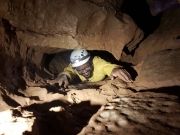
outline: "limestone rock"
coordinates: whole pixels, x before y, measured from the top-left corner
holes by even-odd
[[[135,87],[136,90],[145,89],[149,89],[165,87],[176,86],[180,86],[180,49],[176,49],[178,50],[166,50],[155,53],[149,56],[145,59],[144,60],[141,67],[140,67],[138,71],[138,75],[134,83]]]
[[[134,55],[133,56],[127,55],[129,56],[124,55],[122,59],[124,61],[132,63],[135,65],[141,62],[147,56],[159,51],[169,49],[176,49],[180,48],[180,8],[176,8],[167,11],[163,13],[160,24],[160,26],[150,35],[141,43],[140,42],[139,46],[136,50]]]
[[[174,101],[178,99],[174,96],[169,96],[161,94],[152,94],[148,93],[144,94],[138,93],[140,94],[134,94],[127,96],[122,96],[115,98],[111,101],[105,105],[101,107],[97,113],[91,118],[87,126],[83,128],[81,132],[77,135],[84,135],[88,134],[99,135],[117,135],[121,134],[132,135],[150,134],[159,135],[166,135],[170,134],[172,135],[176,135],[180,132],[179,127],[180,119],[176,117],[180,112],[179,104]],[[173,115],[174,112],[177,115]],[[171,130],[168,129],[171,127]]]
[[[114,55],[118,59],[120,58],[123,47],[131,41],[136,41],[136,43],[142,39],[143,32],[139,29],[132,19],[126,14],[122,14],[121,18],[117,19],[115,16],[115,11],[106,11],[104,7],[99,7],[93,3],[87,1],[77,0],[46,1],[41,0],[37,1],[32,0],[26,1],[25,0],[21,1],[16,0],[14,1],[5,1],[1,2],[0,7],[4,7],[0,11],[0,16],[4,18],[10,22],[10,24],[16,27],[16,32],[18,41],[21,45],[21,47],[26,46],[30,47],[36,46],[47,47],[51,48],[71,49],[79,47],[83,47],[90,50],[104,50],[108,51]]]
[[[32,126],[34,122],[35,118],[33,115],[33,113],[28,111],[24,111],[20,108],[13,108],[15,109],[8,110],[1,112],[0,113],[0,120],[1,118],[0,125],[0,134],[9,135],[21,135],[25,133],[28,133],[32,131]]]

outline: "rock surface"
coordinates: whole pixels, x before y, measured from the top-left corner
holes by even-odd
[[[142,64],[137,71],[138,72],[138,76],[134,82],[133,84],[135,85],[135,89],[138,90],[152,89],[166,87],[179,86],[180,82],[180,49],[172,50],[165,50],[158,52],[155,53],[147,57],[141,64]]]
[[[127,62],[132,63],[135,65],[139,63],[144,60],[147,56],[151,55],[156,52],[169,49],[176,49],[180,48],[180,38],[179,40],[180,32],[180,8],[173,8],[175,9],[168,10],[162,14],[162,16],[159,27],[150,35],[140,43],[133,56],[131,55],[124,55],[122,58],[122,60]]]
[[[114,134],[133,134],[179,135],[180,131],[180,109],[179,102],[180,74],[179,69],[180,63],[179,34],[179,8],[170,8],[166,9],[167,4],[162,6],[163,2],[161,1],[162,10],[157,12],[155,11],[153,15],[162,14],[160,25],[151,35],[146,35],[142,41],[143,33],[130,16],[121,12],[121,7],[124,1],[122,0],[60,0],[47,1],[41,0],[0,0],[0,95],[0,134],[9,135],[15,135],[28,134],[37,135],[57,135],[61,134],[66,135],[83,134]],[[44,71],[43,63],[45,56],[64,51],[67,57],[67,51],[77,47],[83,47],[90,50],[94,50],[107,51],[118,59],[133,64],[137,74],[133,83],[125,83],[118,79],[112,80],[107,80],[93,84],[86,84],[72,85],[67,89],[58,88],[54,85],[49,85],[45,80],[50,78],[48,73]],[[63,57],[58,61],[61,61],[61,71],[67,60]],[[124,47],[128,48],[128,54]],[[123,56],[121,53],[123,49]]]
[[[44,48],[44,47],[66,49],[71,49],[79,47],[83,47],[90,50],[104,50],[108,51],[114,55],[118,59],[120,59],[121,54],[123,47],[133,39],[133,40],[137,42],[141,40],[143,36],[142,32],[128,15],[124,14],[119,20],[115,16],[115,11],[108,11],[103,8],[96,5],[87,1],[77,0],[61,0],[61,2],[57,1],[46,1],[40,0],[36,1],[32,0],[26,1],[25,0],[21,1],[15,0],[17,1],[5,1],[1,2],[0,16],[9,21],[16,29],[17,38],[19,43],[22,47],[26,45],[27,47],[32,46],[30,47],[38,46]],[[48,52],[48,50],[45,51]]]
[[[169,94],[165,92],[146,91],[140,92],[135,92],[127,88],[121,81],[117,80],[112,81],[110,80],[96,89],[68,89],[67,95],[60,94],[59,91],[53,92],[48,89],[36,87],[29,87],[24,93],[25,97],[20,96],[24,99],[24,103],[19,101],[19,98],[14,97],[14,101],[18,102],[20,107],[9,110],[3,111],[0,116],[3,121],[0,124],[0,133],[2,134],[9,135],[9,128],[11,128],[14,132],[18,125],[22,125],[18,132],[13,135],[26,134],[41,135],[58,134],[60,133],[64,135],[69,134],[76,134],[83,135],[88,134],[103,135],[109,134],[114,135],[118,134],[137,135],[141,134],[170,135],[178,135],[180,131],[180,118],[178,117],[180,114],[180,105],[178,92],[173,87],[169,89],[169,92],[175,91],[173,93]],[[28,104],[25,104],[27,98],[32,101]],[[8,125],[8,129],[4,127]]]
[[[30,112],[23,110],[20,108],[14,108],[14,109],[3,111],[5,112],[0,112],[0,120],[1,118],[0,125],[0,134],[7,135],[19,135],[26,134],[30,131],[32,131],[32,126],[34,122],[35,118],[36,117],[34,117],[32,112]]]
[[[166,95],[161,94],[145,93],[143,94],[140,93],[132,95],[126,96],[122,96],[115,98],[107,104],[101,107],[99,111],[91,118],[88,124],[78,135],[85,135],[89,134],[98,135],[110,135],[108,134],[115,135],[121,134],[132,135],[150,134],[157,135],[175,135],[179,134],[180,130],[180,126],[178,124],[180,121],[179,117],[175,117],[180,114],[180,110],[179,103],[176,101],[178,100],[175,96],[170,97]]]

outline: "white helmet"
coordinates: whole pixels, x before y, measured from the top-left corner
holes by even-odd
[[[84,49],[77,49],[73,50],[70,56],[70,61],[72,65],[72,67],[77,67],[82,65],[89,61],[90,57],[90,54]]]

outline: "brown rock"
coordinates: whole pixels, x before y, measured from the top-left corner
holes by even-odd
[[[138,93],[140,94],[133,94],[126,96],[122,96],[115,98],[111,101],[105,105],[101,107],[98,111],[90,120],[87,126],[82,129],[78,135],[84,135],[88,134],[99,135],[117,135],[121,134],[132,135],[142,135],[146,134],[161,135],[169,135],[167,134],[177,135],[179,132],[179,124],[180,120],[177,116],[180,112],[179,103],[176,103],[177,99],[173,96],[169,96],[162,94],[158,94],[148,93],[144,94]],[[173,113],[176,114],[177,115],[173,115]]]
[[[135,88],[136,90],[145,89],[150,89],[164,87],[176,86],[180,86],[180,49],[176,49],[178,50],[165,50],[154,54],[150,56],[145,59],[144,60],[142,65],[140,69],[139,67],[138,74],[138,76],[135,81],[134,84],[136,86]]]
[[[143,60],[147,56],[159,51],[169,49],[175,49],[180,48],[180,38],[180,10],[179,8],[175,8],[177,9],[170,10],[164,13],[161,20],[160,25],[157,30],[146,38],[139,46],[135,52],[134,56],[133,57],[129,56],[126,57],[126,56],[121,59],[124,61],[131,62],[136,65],[137,64]]]
[[[86,1],[78,0],[64,0],[60,2],[58,1],[50,1],[46,2],[41,0],[34,2],[33,0],[27,1],[17,1],[5,1],[0,5],[1,9],[0,16],[8,20],[12,25],[16,27],[16,31],[18,40],[21,46],[38,46],[45,47],[73,49],[73,48],[82,47],[92,50],[104,50],[108,51],[114,55],[118,59],[120,58],[122,50],[125,44],[129,43],[133,39],[134,41],[142,39],[142,36],[138,37],[144,33],[140,30],[129,16],[123,13],[120,21],[115,16],[115,11],[106,11],[103,7],[99,7],[92,3]]]

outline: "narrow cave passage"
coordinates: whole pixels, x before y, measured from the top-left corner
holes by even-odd
[[[50,134],[77,135],[94,134],[98,135],[107,134],[139,135],[150,134],[157,135],[161,134],[174,135],[179,135],[180,131],[180,104],[179,100],[180,78],[180,7],[179,0],[141,0],[137,1],[127,0],[110,0],[106,1],[86,0],[53,0],[55,1],[30,0],[26,1],[11,0],[7,1],[0,1],[0,134],[7,135],[41,135]],[[105,79],[101,81],[91,83],[87,82],[78,82],[74,83],[65,89],[60,87],[56,84],[51,84],[49,80],[55,80],[62,71],[69,65],[71,51],[76,48],[84,48],[88,50],[92,57],[99,56],[109,62],[123,66],[131,75],[133,80],[132,82],[125,82],[118,78],[110,79]]]
[[[42,66],[52,73],[56,75],[61,72],[62,72],[65,67],[69,65],[70,61],[70,54],[72,51],[73,50],[69,50],[65,51],[51,54],[47,54],[45,53],[42,60]],[[112,54],[106,51],[100,50],[88,50],[88,51],[92,57],[94,56],[98,56],[104,59],[109,62],[117,64],[120,63]]]

